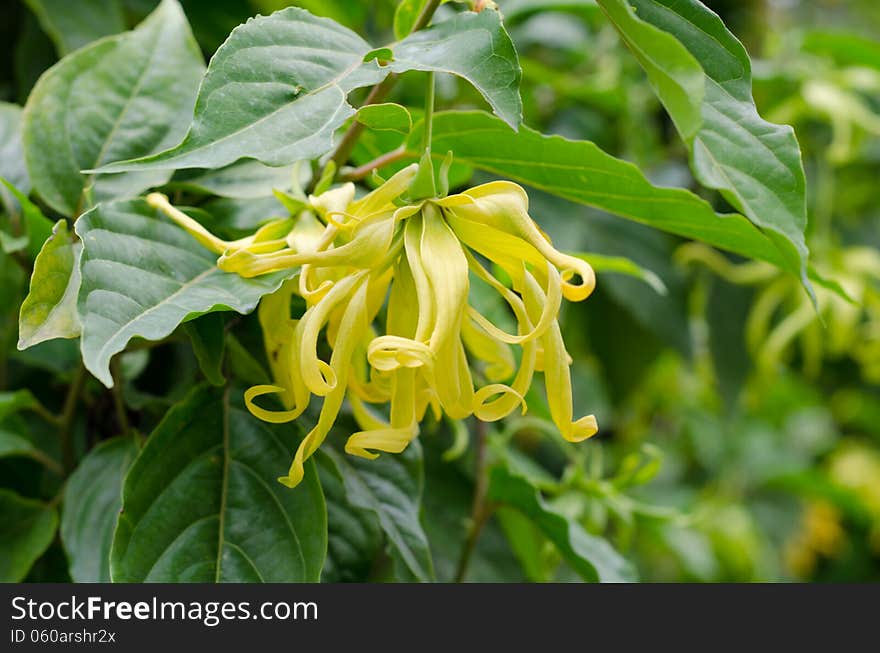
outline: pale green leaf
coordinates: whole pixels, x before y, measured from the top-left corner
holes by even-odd
[[[77,0],[73,3],[68,0],[24,0],[37,17],[43,29],[50,37],[55,44],[59,55],[63,56],[99,38],[125,31],[125,21],[121,2],[117,0]]]
[[[358,35],[330,20],[316,17],[293,6],[266,17],[258,17],[235,29],[211,60],[196,103],[194,121],[185,139],[177,146],[153,156],[102,166],[101,173],[138,170],[224,166],[244,157],[256,159],[268,165],[281,166],[300,160],[321,157],[333,147],[335,131],[356,113],[346,99],[351,90],[381,82],[389,73],[413,70],[447,72],[461,76],[476,86],[496,112],[514,128],[521,120],[521,103],[518,90],[520,70],[515,51],[496,11],[460,14],[452,19],[416,33],[390,46],[394,60],[381,67],[376,59],[365,62],[364,57],[375,49]]]
[[[111,552],[111,576],[115,582],[305,582],[318,581],[327,546],[326,508],[313,461],[307,461],[304,481],[293,491],[274,481],[286,470],[299,429],[289,424],[285,427],[271,426],[251,416],[242,403],[240,390],[198,387],[181,403],[172,408],[147,441],[124,481],[122,509]]]
[[[412,130],[412,118],[408,109],[401,105],[392,103],[366,105],[358,109],[356,118],[359,122],[372,129],[394,131],[407,134]]]
[[[615,273],[630,276],[641,280],[648,284],[654,291],[661,295],[667,294],[667,289],[662,279],[654,272],[641,266],[634,261],[625,257],[615,256],[609,256],[593,253],[577,253],[576,256],[589,263],[598,275],[605,273]]]
[[[175,174],[168,186],[202,193],[208,193],[227,198],[242,199],[254,199],[272,196],[274,189],[289,190],[293,186],[294,168],[290,166],[278,167],[271,167],[254,160],[245,159],[215,170],[184,170]]]
[[[58,519],[55,509],[40,501],[22,497],[10,490],[0,488],[0,582],[9,583],[19,582],[25,577],[33,564],[50,545],[56,531]]]
[[[82,245],[73,233],[69,232],[66,220],[61,220],[56,223],[51,236],[46,241],[35,260],[29,293],[22,304],[19,319],[19,334],[18,349],[22,350],[41,342],[57,338],[74,338],[80,336],[81,328],[77,307],[77,299],[80,283],[80,272],[79,263],[82,251]]]
[[[79,583],[88,582],[110,582],[110,552],[113,535],[122,503],[121,498],[123,480],[139,449],[131,437],[121,437],[102,442],[85,456],[68,480],[65,491],[61,520],[60,533],[69,562],[69,570],[72,580]]]
[[[135,30],[100,40],[65,57],[42,76],[29,97],[24,114],[24,143],[26,160],[33,187],[51,207],[63,214],[73,216],[89,206],[90,200],[83,194],[88,190],[92,202],[117,197],[132,196],[149,187],[166,182],[170,174],[153,172],[119,176],[104,176],[97,180],[80,172],[112,161],[146,155],[177,143],[185,132],[204,67],[201,56],[179,4],[174,0],[163,0],[159,7]]]
[[[251,279],[223,272],[216,265],[216,255],[205,249],[185,231],[161,216],[142,199],[100,204],[76,222],[76,231],[83,243],[81,266],[82,280],[78,297],[78,308],[82,324],[81,349],[85,366],[108,387],[112,385],[109,363],[111,357],[123,349],[131,338],[140,337],[150,340],[158,340],[170,334],[182,322],[212,311],[229,310],[245,313],[252,311],[262,296],[277,289],[292,271],[284,271]]]
[[[0,177],[5,179],[25,194],[30,193],[30,184],[25,163],[21,132],[22,114],[22,108],[11,103],[0,102]],[[4,199],[5,204],[9,204],[5,189],[0,188],[0,198]]]

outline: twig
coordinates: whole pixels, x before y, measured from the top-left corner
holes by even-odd
[[[476,438],[475,459],[475,485],[470,519],[468,529],[459,560],[454,582],[459,583],[464,581],[472,555],[474,551],[483,527],[492,513],[492,509],[487,503],[486,498],[488,482],[486,464],[486,452],[487,426],[485,422],[477,420],[475,431]]]
[[[111,390],[115,411],[117,423],[120,430],[120,435],[128,435],[130,428],[127,412],[122,395],[122,381],[118,359],[112,359],[110,366],[113,382],[113,386]]]
[[[351,181],[358,181],[367,177],[374,171],[382,167],[396,162],[410,155],[406,147],[402,145],[398,148],[384,154],[361,166],[349,170],[343,173],[339,176],[339,180],[344,182]]]
[[[64,404],[60,421],[59,431],[61,443],[63,468],[65,473],[69,474],[75,466],[75,453],[73,443],[72,430],[78,401],[86,376],[86,369],[81,362],[69,387]]]

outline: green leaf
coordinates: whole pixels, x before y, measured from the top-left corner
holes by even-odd
[[[117,520],[122,504],[121,496],[123,480],[138,452],[138,447],[131,437],[119,437],[101,443],[86,455],[68,480],[64,495],[60,532],[69,562],[69,572],[74,582],[110,582],[110,551]]]
[[[82,252],[82,243],[68,230],[66,220],[60,220],[55,225],[52,236],[48,238],[36,258],[30,284],[30,290],[21,307],[19,321],[19,334],[18,349],[22,350],[44,341],[59,338],[75,338],[81,334],[80,320],[77,311],[77,297],[80,286],[80,259]]]
[[[392,103],[366,105],[358,109],[356,117],[357,121],[372,129],[379,130],[386,130],[409,134],[412,128],[412,118],[408,109],[401,105]]]
[[[869,67],[880,71],[880,44],[875,38],[867,38],[856,34],[840,31],[811,30],[804,33],[801,49],[806,52],[830,57],[840,66],[856,66]]]
[[[21,107],[11,103],[0,102],[0,176],[6,180],[25,194],[30,193],[30,184],[25,164],[21,132],[22,112]],[[0,188],[0,199],[5,199],[5,191]]]
[[[284,472],[294,449],[293,436],[297,429],[270,426],[252,417],[244,407],[239,390],[198,387],[181,403],[172,408],[147,441],[124,481],[123,505],[111,552],[111,576],[115,582],[303,582],[318,581],[327,546],[326,508],[313,461],[307,462],[305,480],[293,491],[273,480]]]
[[[178,188],[203,193],[207,193],[227,198],[252,199],[272,196],[274,189],[288,190],[293,186],[294,172],[293,167],[270,167],[253,160],[242,160],[215,170],[183,171],[176,173],[169,185],[173,188]]]
[[[184,134],[204,68],[199,51],[181,8],[175,0],[163,0],[162,4],[135,30],[100,40],[64,58],[41,77],[28,99],[24,115],[24,144],[26,161],[34,188],[51,207],[65,215],[74,216],[90,204],[86,190],[94,202],[122,196],[132,196],[149,187],[164,183],[170,174],[156,172],[109,176],[93,179],[80,170],[98,167],[110,161],[146,155],[176,143]]]
[[[506,467],[500,466],[492,469],[490,477],[489,498],[516,509],[531,520],[537,527],[557,548],[562,556],[582,578],[589,581],[612,582],[627,582],[635,579],[631,565],[604,539],[591,535],[579,524],[546,504],[536,489],[524,477],[513,474]]]
[[[0,177],[0,191],[6,190],[15,198],[22,213],[18,217],[20,223],[19,230],[24,232],[22,236],[15,239],[20,241],[20,247],[5,251],[18,251],[26,249],[30,259],[34,261],[53,229],[53,222],[47,218],[37,206],[31,202],[25,194],[4,178]],[[10,212],[18,210],[15,208],[10,208]]]
[[[265,17],[260,16],[235,29],[211,61],[199,92],[193,123],[185,139],[177,146],[153,156],[102,166],[101,173],[172,168],[218,168],[244,157],[256,159],[268,165],[279,166],[322,156],[333,147],[335,131],[356,113],[346,99],[351,90],[381,82],[389,73],[413,70],[449,72],[465,78],[477,87],[497,113],[515,128],[522,117],[518,88],[520,73],[515,51],[496,11],[460,14],[453,19],[417,33],[391,46],[395,60],[381,67],[376,60],[362,61],[374,48],[355,33],[330,20],[316,17],[301,8],[291,7]]]
[[[74,3],[64,0],[24,0],[37,17],[43,29],[50,37],[55,44],[59,55],[63,56],[99,38],[125,31],[125,22],[121,3],[117,0],[78,0]]]
[[[39,403],[30,390],[24,389],[11,392],[0,392],[0,422],[12,415],[24,410],[28,410],[37,407]]]
[[[205,313],[221,310],[231,310],[246,314],[253,310],[262,296],[275,291],[293,271],[284,271],[250,279],[222,272],[216,265],[216,256],[204,248],[185,231],[161,217],[142,199],[101,204],[82,216],[76,223],[76,231],[83,243],[81,266],[82,280],[78,297],[78,308],[82,324],[81,349],[85,366],[109,388],[113,383],[108,364],[111,357],[123,349],[133,336],[157,341],[170,334],[181,323]]]
[[[200,368],[208,381],[211,385],[220,386],[225,385],[225,377],[222,370],[226,344],[225,321],[223,315],[219,313],[210,313],[185,324],[184,328],[192,343],[194,353],[199,363]]]
[[[10,490],[0,488],[0,582],[19,582],[25,577],[33,564],[52,543],[58,522],[56,510],[39,501],[22,497]]]
[[[718,190],[734,207],[762,229],[777,247],[788,269],[795,268],[809,289],[807,270],[808,251],[804,237],[806,221],[805,179],[799,146],[791,127],[769,123],[759,116],[752,97],[751,64],[745,48],[726,28],[719,17],[697,0],[627,0],[636,8],[638,19],[625,0],[600,0],[600,4],[610,16],[651,78],[653,64],[643,56],[643,51],[672,36],[677,43],[666,43],[662,51],[668,59],[683,46],[702,67],[704,92],[700,94],[689,93],[690,103],[681,102],[664,94],[655,83],[660,98],[690,149],[692,169],[697,180],[707,187]],[[671,77],[683,86],[692,82],[692,71],[671,71]],[[699,111],[697,120],[694,115],[694,104]]]
[[[400,455],[381,455],[377,460],[369,460],[340,453],[329,447],[322,449],[333,462],[344,484],[348,502],[352,505],[375,514],[388,540],[392,557],[399,563],[417,580],[423,582],[433,580],[434,574],[428,540],[421,524],[419,515],[423,485],[423,465],[421,448],[418,442],[414,442]]]
[[[516,133],[509,130],[502,121],[483,112],[467,112],[441,112],[434,115],[432,150],[436,161],[443,159],[439,154],[452,150],[457,161],[542,190],[575,202],[583,203],[661,230],[704,242],[747,257],[767,261],[797,274],[800,268],[783,256],[768,237],[739,214],[717,214],[707,202],[687,190],[654,186],[635,165],[613,157],[589,141],[575,141],[556,136],[546,136],[524,126]],[[416,124],[408,143],[408,150],[418,153],[421,138],[420,127]]]
[[[398,73],[415,70],[451,73],[465,79],[473,85],[489,103],[495,113],[513,129],[517,129],[522,121],[522,104],[519,92],[521,70],[514,46],[503,25],[498,11],[487,9],[479,13],[465,12],[412,34],[392,47],[395,58],[386,68]]]
[[[328,546],[327,557],[321,575],[322,582],[368,582],[371,570],[382,543],[382,533],[376,515],[371,511],[359,508],[351,503],[347,497],[343,480],[334,463],[320,450],[315,457],[321,483],[327,504],[328,520]]]

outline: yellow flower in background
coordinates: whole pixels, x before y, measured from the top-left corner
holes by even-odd
[[[419,170],[415,163],[394,175],[375,190],[357,201],[352,183],[309,198],[310,207],[293,220],[270,222],[248,238],[223,242],[169,204],[163,196],[151,195],[149,200],[216,254],[220,269],[248,277],[296,267],[299,273],[274,294],[263,299],[258,312],[275,383],[249,388],[244,397],[252,414],[268,422],[286,422],[300,417],[314,395],[324,399],[317,424],[302,442],[282,483],[293,488],[303,478],[305,461],[321,445],[347,398],[361,430],[348,438],[345,449],[351,454],[374,459],[378,452],[401,453],[418,434],[419,424],[429,408],[435,415],[496,421],[527,407],[525,397],[536,372],[543,372],[551,415],[565,440],[582,441],[598,432],[593,415],[574,419],[568,356],[557,319],[562,300],[582,301],[596,285],[592,268],[582,260],[557,251],[528,214],[528,197],[517,184],[501,181],[484,184],[457,195],[411,203],[401,200]],[[516,320],[516,333],[506,332],[468,302],[472,284],[481,284],[503,298]],[[276,394],[285,410],[267,410],[256,403],[258,396]],[[307,307],[303,316],[291,316],[291,295],[301,295]],[[320,342],[330,345],[329,362],[318,356]],[[471,366],[479,360],[481,372],[476,380]]]

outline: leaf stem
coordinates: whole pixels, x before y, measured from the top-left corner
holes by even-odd
[[[346,131],[330,158],[339,170],[347,162],[356,143],[365,128],[363,124],[355,120]],[[372,88],[362,106],[381,103],[397,82],[397,74],[391,73],[381,82]],[[418,31],[428,25],[442,0],[429,0],[416,20],[410,33]]]
[[[460,556],[454,582],[459,583],[463,582],[466,576],[468,567],[483,527],[492,513],[492,509],[486,500],[488,482],[486,456],[487,424],[477,419],[475,431],[476,440],[475,457],[475,483],[471,514],[467,532]]]
[[[374,171],[382,167],[396,162],[407,157],[410,153],[403,144],[400,147],[386,153],[361,166],[349,170],[343,173],[339,177],[339,181],[358,181],[367,177]]]
[[[126,409],[122,395],[122,379],[118,359],[113,359],[110,365],[113,382],[113,386],[111,390],[117,422],[121,435],[128,435],[130,431],[130,426]]]
[[[432,128],[434,108],[435,90],[435,76],[433,72],[427,72],[424,123],[424,140],[423,145],[426,152],[430,153],[432,138]]]
[[[86,368],[81,362],[69,387],[62,411],[59,430],[62,454],[62,465],[65,473],[69,474],[75,466],[75,454],[72,433],[78,400],[86,377]]]

